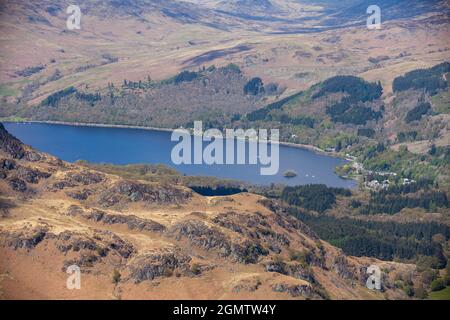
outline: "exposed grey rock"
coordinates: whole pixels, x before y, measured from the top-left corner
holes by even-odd
[[[136,252],[132,244],[124,240],[115,234],[110,231],[99,231],[95,236],[99,238],[104,241],[109,249],[114,251],[118,253],[123,258],[127,259]]]
[[[65,231],[56,236],[56,245],[57,249],[64,253],[65,253],[71,250],[77,252],[82,250],[95,251],[100,256],[105,256],[111,251],[115,252],[120,256],[126,259],[130,257],[134,252],[133,246],[115,234],[109,231],[98,231],[93,238],[89,237],[88,236],[70,231]]]
[[[69,180],[69,181],[79,183],[83,185],[86,185],[97,184],[104,181],[105,177],[101,174],[89,171],[84,171],[82,172],[68,173],[67,176]]]
[[[286,292],[293,297],[297,297],[301,296],[307,298],[311,298],[315,296],[313,289],[308,285],[290,285],[283,283],[278,283],[272,286],[272,290],[275,292]]]
[[[279,262],[271,261],[265,264],[265,268],[267,272],[273,272],[282,274],[287,275],[286,264],[283,262]]]
[[[51,174],[46,172],[42,172],[38,170],[36,170],[21,166],[19,166],[17,170],[17,176],[22,179],[29,183],[35,184],[39,182],[41,178],[42,179],[46,179],[48,178],[52,175]]]
[[[204,222],[196,220],[188,220],[177,223],[170,229],[169,233],[175,236],[177,240],[181,240],[184,237],[190,240],[193,245],[208,250],[215,250],[219,256],[225,257],[229,256],[241,263],[256,263],[261,255],[267,255],[268,251],[261,246],[260,243],[246,240],[242,243],[233,242],[217,228],[207,226]]]
[[[27,191],[27,187],[26,182],[18,178],[13,178],[9,180],[9,186],[14,190],[19,192],[23,192]]]
[[[290,263],[288,264],[284,262],[280,261],[269,261],[271,262],[265,263],[265,267],[267,272],[274,272],[293,277],[299,279],[307,281],[311,283],[315,283],[316,282],[313,271],[308,267],[298,263]]]
[[[68,267],[72,265],[76,265],[76,266],[80,267],[82,272],[86,272],[86,268],[92,268],[97,261],[101,260],[99,256],[93,253],[82,253],[78,258],[67,260],[65,260],[63,266],[63,270],[67,270]]]
[[[42,158],[42,157],[38,152],[32,151],[27,151],[25,154],[25,159],[31,162],[36,162],[41,160]]]
[[[355,274],[356,274],[354,269],[349,263],[346,257],[342,255],[335,257],[332,266],[332,268],[341,278],[350,280],[354,280],[355,278]]]
[[[246,240],[241,244],[233,244],[231,250],[231,256],[237,261],[241,263],[248,264],[253,264],[258,262],[260,256],[265,256],[269,254],[268,250],[264,249],[259,243]]]
[[[186,220],[188,221],[183,221],[176,224],[170,229],[169,233],[175,236],[176,240],[180,240],[184,237],[190,240],[195,246],[208,250],[216,250],[222,256],[229,256],[231,253],[231,242],[221,231],[216,228],[208,227],[204,222],[197,220]]]
[[[257,202],[261,204],[274,213],[275,213],[275,221],[279,226],[292,232],[296,230],[306,235],[314,240],[319,240],[319,238],[315,232],[308,226],[299,220],[286,213],[286,209],[281,204],[276,201],[268,199],[262,199]]]
[[[159,252],[155,252],[144,254],[135,258],[128,267],[130,271],[130,277],[137,283],[148,280],[152,280],[159,277],[170,276],[177,268],[183,272],[189,270],[191,258],[177,251],[161,251]]]
[[[47,234],[48,230],[47,228],[40,226],[30,230],[22,230],[17,232],[11,233],[6,234],[7,241],[7,245],[15,250],[22,248],[31,249],[35,247],[44,240]]]
[[[241,234],[253,239],[265,239],[270,242],[277,242],[283,245],[289,245],[290,241],[285,235],[274,232],[271,228],[270,224],[267,222],[265,217],[258,213],[250,215],[251,214],[242,214],[234,212],[229,212],[225,213],[222,213],[213,218],[212,221],[220,226]]]
[[[17,139],[7,132],[2,123],[0,123],[0,149],[16,159],[22,159],[25,155],[25,151],[21,142]]]
[[[65,231],[56,236],[57,241],[56,242],[56,246],[59,251],[65,253],[71,250],[73,251],[88,250],[95,251],[98,247],[96,240],[91,239],[84,235],[78,234],[71,231]]]
[[[91,190],[87,189],[84,189],[80,191],[66,192],[66,194],[70,197],[74,199],[83,201],[88,199],[91,194],[92,196],[93,192]]]
[[[74,187],[77,185],[72,182],[65,180],[61,181],[59,181],[53,184],[49,187],[49,190],[53,191],[62,190],[67,187]]]
[[[90,211],[85,211],[79,207],[74,210],[70,210],[70,215],[76,216],[80,216],[86,219],[104,223],[109,225],[120,224],[125,224],[130,230],[134,230],[154,232],[162,232],[166,229],[164,225],[149,219],[143,219],[133,215],[117,214],[109,214],[105,212],[100,210],[94,209]]]
[[[170,186],[154,185],[131,182],[132,181],[122,180],[117,183],[111,188],[105,191],[102,195],[100,201],[101,205],[108,207],[117,204],[122,200],[126,202],[139,202],[139,201],[158,204],[176,204],[183,203],[189,199],[192,195],[192,192],[182,190],[182,189]]]
[[[130,230],[134,230],[136,229],[142,231],[157,232],[161,232],[165,230],[165,226],[152,220],[147,219],[143,219],[132,215],[118,215],[106,214],[101,221],[106,224],[126,224]]]
[[[0,162],[0,169],[3,169],[8,171],[13,170],[17,168],[17,165],[15,161],[14,160],[6,159],[1,159]]]

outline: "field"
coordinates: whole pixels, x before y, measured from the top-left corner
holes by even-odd
[[[450,288],[449,286],[444,289],[440,291],[432,292],[429,295],[429,299],[434,300],[450,300]]]

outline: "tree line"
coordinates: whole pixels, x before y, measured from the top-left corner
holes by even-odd
[[[367,221],[345,217],[341,218],[325,215],[312,215],[298,208],[292,207],[288,207],[288,213],[294,216],[308,225],[317,233],[320,238],[325,240],[340,248],[348,255],[373,257],[385,260],[391,260],[398,258],[405,260],[414,260],[422,256],[436,257],[438,263],[437,267],[444,267],[446,262],[443,250],[442,245],[433,241],[433,236],[440,234],[447,240],[450,238],[450,227],[440,223],[434,222],[422,222],[401,223],[390,221],[383,222],[377,221]]]
[[[340,195],[348,197],[351,196],[351,191],[344,188],[332,188],[322,184],[311,184],[309,185],[290,187],[285,187],[281,194],[281,199],[291,205],[297,206],[316,211],[321,213],[332,207],[336,202],[336,196]]]
[[[446,73],[450,72],[450,62],[445,62],[428,69],[421,69],[412,71],[407,73],[403,76],[398,77],[394,79],[393,84],[393,91],[398,92],[405,91],[411,89],[419,89],[423,90],[429,94],[432,95],[436,94],[439,90],[446,89],[448,86],[448,81],[445,80],[443,76]]]

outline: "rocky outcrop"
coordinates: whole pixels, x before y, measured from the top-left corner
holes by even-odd
[[[218,225],[243,235],[251,239],[261,239],[266,241],[272,246],[276,243],[282,246],[287,246],[290,244],[290,240],[284,235],[273,231],[270,226],[267,220],[263,215],[256,213],[251,215],[249,214],[241,214],[234,212],[229,212],[227,213],[222,213],[213,218],[212,222]]]
[[[147,219],[143,219],[132,215],[116,215],[108,214],[104,215],[101,221],[106,224],[126,224],[130,230],[135,230],[153,232],[163,232],[166,228],[162,225],[152,220]]]
[[[88,185],[97,184],[104,181],[105,179],[104,175],[99,173],[88,171],[84,171],[80,172],[71,172],[67,174],[67,180],[73,184],[74,185],[79,185],[79,184],[87,186]]]
[[[92,238],[86,235],[69,231],[65,231],[54,237],[56,238],[56,248],[63,253],[67,253],[69,251],[73,251],[78,252],[83,250],[94,251],[100,256],[105,256],[112,252],[123,258],[127,259],[136,251],[132,245],[110,231],[97,231]]]
[[[36,184],[42,179],[48,179],[51,175],[51,173],[46,172],[42,172],[38,170],[25,167],[21,166],[19,166],[16,173],[17,177],[18,177],[29,183]]]
[[[179,204],[185,202],[192,197],[192,193],[183,189],[170,186],[154,185],[133,182],[124,180],[118,182],[112,187],[107,190],[101,195],[100,202],[101,205],[107,207],[113,206],[121,202],[145,202],[151,204]]]
[[[282,274],[290,276],[294,278],[304,280],[310,283],[315,283],[316,281],[312,269],[309,267],[299,263],[287,263],[280,261],[270,261],[264,264],[264,265],[267,272],[273,272]]]
[[[17,164],[17,162],[13,160],[3,158],[5,159],[0,159],[0,179],[7,179],[8,184],[14,191],[23,192],[28,191],[27,183],[36,184],[42,179],[48,179],[51,175],[51,173],[41,171],[36,169],[30,168]]]
[[[67,230],[58,234],[51,233],[45,225],[39,225],[33,228],[28,227],[12,232],[3,231],[0,235],[4,239],[4,244],[8,247],[14,250],[22,249],[31,250],[40,244],[47,240],[54,244],[55,248],[60,252],[65,255],[69,252],[74,252],[79,253],[77,257],[64,261],[64,271],[67,266],[75,264],[80,267],[90,268],[104,257],[112,255],[125,259],[129,259],[135,251],[134,247],[129,243],[113,233],[108,231],[96,231],[93,236]]]
[[[17,164],[16,161],[8,159],[1,159],[0,162],[0,170],[4,170],[8,171],[13,170],[17,168]]]
[[[133,215],[117,214],[110,214],[106,212],[100,210],[94,209],[87,211],[83,210],[81,207],[75,206],[71,206],[68,211],[68,214],[74,216],[79,216],[85,219],[103,223],[109,225],[122,224],[126,225],[131,230],[135,230],[151,232],[162,232],[166,229],[164,225],[149,219],[144,219]]]
[[[308,226],[299,220],[290,215],[286,213],[286,209],[280,204],[276,201],[268,199],[262,199],[257,202],[262,205],[271,211],[275,214],[274,218],[276,223],[281,227],[291,232],[297,231],[308,236],[309,237],[314,240],[319,240],[319,238],[315,232]]]
[[[93,239],[81,234],[75,233],[71,231],[65,231],[54,237],[55,237],[56,241],[55,245],[58,250],[63,253],[67,253],[69,251],[73,251],[77,252],[81,250],[88,250],[93,251],[98,249],[99,247],[96,241]]]
[[[242,243],[233,243],[231,249],[231,257],[235,260],[240,263],[249,264],[253,264],[258,262],[260,257],[268,255],[269,251],[262,246],[259,242],[255,242],[246,240]]]
[[[22,180],[18,178],[11,178],[8,182],[9,185],[14,191],[23,192],[27,191],[27,184]]]
[[[251,277],[251,278],[239,280],[238,282],[233,285],[231,290],[236,293],[238,293],[242,291],[253,292],[257,290],[261,286],[262,282],[256,277]]]
[[[89,272],[87,268],[91,268],[104,257],[111,255],[126,259],[130,258],[135,251],[134,246],[113,233],[109,231],[99,231],[98,229],[92,237],[82,234],[69,231],[65,231],[56,236],[50,236],[56,240],[55,245],[59,251],[65,254],[70,251],[77,252],[80,254],[76,257],[71,259],[65,260],[63,268],[64,270],[71,265],[76,265],[81,268],[83,272]]]
[[[197,220],[189,220],[176,223],[168,232],[178,240],[185,238],[189,239],[192,244],[200,248],[207,250],[214,250],[220,257],[230,257],[240,263],[248,264],[257,262],[260,256],[264,256],[268,254],[268,252],[258,241],[245,240],[241,242],[233,241],[217,228],[208,226],[204,222]]]
[[[338,255],[340,256],[337,256],[333,259],[332,268],[342,279],[351,280],[355,280],[356,271],[354,267],[350,265],[347,258],[342,255]]]
[[[34,228],[24,228],[24,229],[9,233],[4,233],[6,240],[6,245],[11,248],[15,250],[20,249],[32,249],[42,242],[45,238],[47,236],[48,230],[45,226],[38,226]]]
[[[189,239],[192,244],[200,248],[207,250],[215,250],[220,256],[229,256],[231,251],[231,241],[221,231],[216,228],[207,226],[204,222],[197,220],[186,220],[178,223],[171,227],[169,234],[175,237],[178,241],[184,238]]]
[[[73,199],[83,201],[88,199],[93,193],[93,191],[88,189],[84,189],[80,191],[74,191],[66,192],[67,195]]]
[[[148,280],[152,280],[159,277],[167,277],[172,275],[177,269],[182,273],[187,273],[190,269],[190,263],[191,259],[189,256],[182,254],[179,250],[165,249],[159,249],[152,252],[144,253],[134,258],[127,267],[129,271],[129,277],[136,283]]]
[[[16,138],[7,132],[2,123],[0,123],[0,150],[4,152],[10,156],[15,159],[22,159],[33,162],[41,160],[42,156],[37,152],[31,150],[27,150],[22,143]]]
[[[272,286],[272,290],[275,292],[285,292],[289,294],[290,296],[295,297],[300,297],[300,296],[308,299],[313,298],[317,298],[319,297],[315,294],[313,289],[309,285],[305,284],[301,285],[293,284],[281,283],[277,283]]]
[[[127,259],[131,257],[136,251],[134,247],[130,242],[126,241],[110,231],[97,231],[94,237],[99,240],[104,242],[107,248],[110,252],[114,252],[123,258]]]
[[[0,149],[9,155],[13,158],[18,159],[23,159],[26,153],[23,147],[23,144],[17,139],[7,132],[2,123],[0,123]]]
[[[62,190],[65,188],[69,188],[74,187],[77,185],[67,180],[62,180],[64,181],[59,181],[54,183],[47,187],[48,190],[51,191],[55,192],[56,191]]]

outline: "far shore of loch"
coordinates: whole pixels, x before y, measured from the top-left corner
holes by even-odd
[[[23,124],[32,123],[52,124],[59,125],[72,126],[89,127],[112,128],[133,129],[153,131],[168,132],[172,132],[178,129],[188,129],[193,135],[193,130],[181,127],[173,129],[172,128],[154,127],[145,126],[125,125],[106,124],[96,123],[69,122],[61,121],[53,121],[45,120],[47,121],[35,120],[27,120],[25,121],[2,121],[4,122],[25,123]],[[345,156],[345,157],[338,153],[333,151],[326,151],[318,147],[312,145],[287,142],[279,142],[279,145],[296,148],[304,149],[312,151],[321,154],[334,157],[343,158],[349,161],[354,161],[353,157]]]

